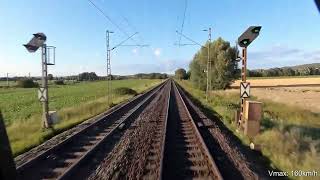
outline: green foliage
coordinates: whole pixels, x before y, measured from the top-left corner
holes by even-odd
[[[221,38],[219,38],[211,43],[210,44],[210,53],[211,69],[210,73],[211,81],[212,86],[211,89],[224,89],[229,86],[234,79],[236,79],[237,73],[237,64],[234,60],[236,56],[236,49],[233,47],[231,47],[229,42],[225,41]],[[206,79],[207,75],[206,74],[208,58],[208,51],[209,43],[207,42],[204,48],[203,46],[195,55],[193,59],[189,66],[191,74],[190,78],[193,86],[198,88],[202,90],[206,90]]]
[[[263,100],[263,106],[264,116],[261,122],[261,131],[259,135],[254,138],[254,142],[261,145],[263,155],[269,158],[272,163],[271,165],[282,170],[290,172],[293,170],[300,170],[309,171],[314,169],[319,171],[320,163],[320,114],[311,112],[306,110],[284,104]],[[186,90],[203,104],[214,112],[217,112],[221,119],[228,128],[246,144],[248,145],[250,142],[245,136],[240,133],[236,133],[236,127],[234,123],[234,111],[239,109],[239,94],[225,91],[213,91],[209,99],[209,103],[206,102],[204,92],[196,89],[192,87],[190,82],[186,81],[182,81],[178,83],[183,86]],[[299,177],[291,177],[299,179]]]
[[[95,72],[89,72],[91,73],[87,72],[85,72],[78,75],[79,76],[79,80],[82,81],[89,81],[98,80],[99,78],[96,74]]]
[[[114,88],[114,93],[120,95],[136,95],[137,93],[136,91],[130,88],[126,87],[120,87],[115,89]]]
[[[320,75],[320,63],[314,63],[312,64],[308,64],[295,66],[289,67],[276,68],[264,69],[248,70],[248,76],[253,77],[266,77],[285,76],[301,76],[316,75]]]
[[[180,80],[183,79],[187,79],[187,74],[185,69],[181,68],[180,68],[176,70],[175,73],[175,77]]]
[[[22,80],[18,80],[17,83],[17,87],[26,88],[34,88],[39,87],[38,83],[35,82],[31,79],[24,79]]]
[[[54,81],[54,84],[59,85],[65,85],[64,80],[58,80]]]
[[[189,70],[188,69],[186,76],[185,80],[186,79],[190,79],[191,75],[191,71]]]
[[[130,77],[125,77],[123,76],[124,79],[134,78],[143,79],[164,79],[168,78],[168,75],[167,74],[155,73],[151,73],[147,74],[143,73],[138,73],[140,74],[136,74]]]
[[[48,80],[53,80],[54,78],[52,74],[48,74]]]

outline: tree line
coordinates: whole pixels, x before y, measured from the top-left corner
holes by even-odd
[[[301,76],[316,75],[320,75],[320,64],[319,67],[314,66],[316,67],[309,66],[311,67],[295,68],[288,67],[280,68],[261,69],[253,70],[249,70],[247,71],[247,75],[251,77],[266,77],[285,76]]]

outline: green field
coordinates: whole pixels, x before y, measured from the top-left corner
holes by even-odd
[[[59,116],[60,122],[54,126],[54,130],[42,131],[41,128],[41,114],[42,110],[40,102],[37,99],[37,89],[35,88],[26,89],[22,88],[0,88],[0,110],[2,111],[14,155],[18,155],[35,146],[43,142],[47,139],[58,133],[102,112],[103,112],[110,107],[107,103],[106,81],[99,81],[95,82],[86,82],[64,85],[51,85],[49,88],[50,105],[50,110],[56,110]],[[158,80],[119,80],[117,81],[112,81],[112,88],[123,87],[128,87],[133,89],[139,93],[161,82]],[[119,96],[113,93],[113,103],[116,104],[134,96],[132,95]]]
[[[310,171],[315,170],[319,172],[320,164],[320,114],[284,104],[264,100],[263,105],[264,116],[261,122],[262,129],[259,135],[253,139],[254,142],[260,144],[262,147],[262,153],[272,161],[271,166],[287,171],[298,170]],[[197,89],[193,88],[189,81],[177,81],[185,89],[195,98],[199,100],[203,106],[210,110],[210,112],[215,113],[216,112],[226,126],[247,145],[250,143],[249,139],[240,133],[236,133],[236,127],[234,121],[234,111],[240,108],[239,101],[240,103],[239,93],[233,93],[225,91],[214,91],[210,93],[209,103],[206,102],[205,93]]]

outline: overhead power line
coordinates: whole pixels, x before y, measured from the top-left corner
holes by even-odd
[[[94,3],[90,0],[87,0],[104,16],[109,22],[110,22],[120,31],[124,34],[129,37],[129,34],[124,30],[116,23],[100,8]]]
[[[185,0],[185,5],[183,17],[183,21],[182,22],[180,34],[184,33],[183,32],[184,25],[186,13],[187,8],[188,0]],[[179,36],[179,40],[178,43],[180,47],[181,37],[181,36]]]
[[[175,32],[180,35],[181,36],[182,36],[190,41],[194,43],[194,45],[198,45],[202,47],[206,48],[206,47],[197,42],[183,34],[178,31]],[[188,44],[186,45],[190,45],[192,44]]]

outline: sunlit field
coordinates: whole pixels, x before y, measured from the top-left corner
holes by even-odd
[[[0,88],[0,108],[3,114],[7,128],[11,145],[15,156],[43,142],[55,134],[73,126],[108,109],[112,105],[107,103],[106,81],[98,81],[96,82],[86,82],[64,85],[53,85],[49,86],[50,110],[57,110],[60,120],[60,122],[54,126],[54,131],[41,131],[41,116],[42,110],[41,105],[37,98],[37,88]],[[131,88],[139,93],[160,83],[160,80],[120,80],[112,82],[112,88],[127,87]],[[112,104],[116,104],[134,96],[132,95],[119,95],[113,92]]]
[[[263,118],[261,122],[261,131],[259,135],[255,137],[253,141],[262,146],[262,153],[272,161],[271,166],[287,171],[298,170],[309,170],[320,166],[320,116],[320,112],[316,113],[304,108],[297,106],[289,105],[285,103],[275,102],[269,99],[265,99],[263,100],[258,100],[263,102]],[[236,132],[236,127],[234,121],[234,111],[240,108],[239,103],[239,92],[234,90],[222,91],[224,90],[210,92],[209,104],[206,101],[204,91],[194,89],[189,81],[180,81],[179,83],[194,97],[199,100],[202,104],[220,115],[225,125],[230,129],[247,145],[250,143],[248,138],[241,134]],[[254,93],[252,99],[257,99]]]

